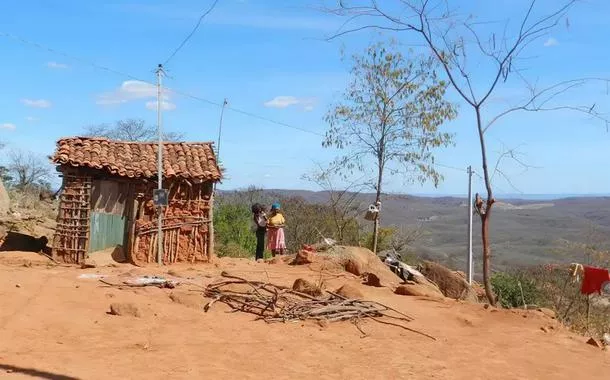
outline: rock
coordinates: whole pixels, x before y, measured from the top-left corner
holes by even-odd
[[[361,276],[363,273],[363,266],[361,262],[350,258],[345,261],[344,265],[345,271],[346,271],[357,276]]]
[[[137,306],[131,303],[112,303],[110,306],[110,314],[120,316],[129,316],[138,317],[138,318],[142,316]]]
[[[537,310],[546,316],[553,319],[557,319],[555,318],[557,317],[555,311],[552,310],[547,308],[539,308]]]
[[[446,297],[456,299],[463,300],[469,302],[477,303],[478,299],[476,291],[471,287],[461,274],[455,272],[437,263],[428,261],[424,261],[419,271],[426,277],[426,279],[437,285],[442,294]]]
[[[343,285],[334,292],[340,295],[349,299],[362,299],[365,297],[364,296],[360,290],[356,287],[352,285],[346,284]]]
[[[84,269],[96,268],[97,266],[96,262],[92,259],[90,258],[86,258],[81,264],[81,268]]]
[[[21,288],[21,285],[19,284],[14,285],[17,287],[15,288]]]
[[[195,293],[177,292],[172,292],[168,297],[175,303],[183,305],[190,308],[201,309],[204,305],[204,299],[200,295]]]
[[[418,284],[414,285],[407,284],[403,285],[399,285],[395,290],[395,294],[399,295],[410,296],[420,296],[440,299],[444,298],[443,294],[439,291],[433,288]]]
[[[543,327],[540,328],[543,332],[548,333],[549,331],[547,328],[543,326]]]
[[[311,282],[301,278],[298,278],[293,284],[292,290],[313,296],[318,296],[322,295],[322,291],[320,287],[316,285]]]
[[[294,265],[303,265],[313,263],[315,259],[316,253],[310,250],[301,249],[297,254],[293,262],[291,263]]]
[[[368,286],[378,287],[382,287],[381,282],[378,276],[372,273],[366,273],[362,276],[366,278],[365,279],[364,284]]]
[[[586,343],[593,346],[598,348],[602,348],[602,345],[595,339],[591,337]]]

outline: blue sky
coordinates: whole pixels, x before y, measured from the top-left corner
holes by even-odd
[[[321,148],[321,135],[325,130],[324,115],[332,102],[338,100],[348,81],[349,63],[341,61],[341,49],[351,54],[362,51],[372,40],[395,37],[403,44],[413,43],[413,35],[381,35],[364,31],[329,43],[323,39],[339,27],[343,20],[316,11],[317,0],[272,1],[268,0],[222,0],[188,43],[166,67],[169,76],[164,83],[177,92],[169,92],[163,121],[166,129],[183,132],[189,141],[208,141],[217,139],[220,107],[180,95],[186,93],[220,104],[226,97],[232,107],[262,117],[258,118],[228,110],[224,118],[221,156],[229,175],[221,188],[235,188],[254,184],[270,188],[317,188],[300,177],[314,167],[314,162],[329,162],[338,152]],[[4,64],[0,76],[4,90],[0,92],[0,140],[7,143],[6,151],[20,148],[41,155],[52,154],[57,138],[81,133],[85,125],[108,123],[125,118],[143,118],[152,125],[156,124],[154,89],[132,78],[154,81],[155,65],[164,61],[188,33],[210,1],[105,1],[24,0],[7,3],[0,15],[0,32],[24,39],[0,36]],[[601,168],[610,159],[610,136],[604,125],[571,113],[516,114],[496,125],[489,133],[489,151],[493,162],[504,147],[518,148],[531,168],[526,171],[508,162],[503,167],[515,188],[524,193],[610,193],[610,179]],[[561,28],[529,47],[528,78],[549,84],[566,79],[594,76],[610,78],[610,50],[606,49],[610,26],[604,18],[610,13],[610,4],[601,0],[592,0],[577,6],[570,14],[570,28]],[[437,152],[437,162],[454,168],[480,167],[480,157],[471,110],[461,104],[459,117],[444,127],[456,134],[456,147]],[[384,187],[391,192],[463,194],[468,181],[463,171],[439,167],[446,180],[436,189],[431,185],[410,185],[402,178],[389,178]],[[481,20],[502,20],[521,10],[523,1],[476,2],[466,11],[476,13]],[[610,112],[610,99],[604,86],[583,88],[568,95],[570,104],[597,104],[598,109]],[[523,94],[523,87],[508,81],[495,96],[490,115]],[[498,193],[516,193],[514,187],[501,177],[495,179]],[[313,132],[307,133],[260,119],[270,119]],[[103,66],[130,76],[120,75],[98,68]],[[475,190],[482,190],[480,179],[475,177]],[[553,1],[541,1],[542,10]]]

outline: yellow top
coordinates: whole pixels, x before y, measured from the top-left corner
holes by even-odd
[[[281,226],[285,224],[285,220],[284,216],[280,213],[278,213],[273,216],[269,217],[268,222],[268,226],[270,227],[274,227]]]

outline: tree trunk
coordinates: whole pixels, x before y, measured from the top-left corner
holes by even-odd
[[[381,183],[381,174],[380,172],[378,179],[378,183],[375,204],[377,208],[378,206],[379,212],[376,216],[373,227],[373,243],[372,250],[374,254],[377,254],[378,244],[379,225],[380,223],[379,219],[381,210],[380,209],[380,201],[381,193],[380,189]]]
[[[481,216],[482,226],[482,230],[481,237],[482,235],[483,257],[483,279],[485,290],[486,296],[490,304],[495,306],[496,300],[495,296],[492,289],[491,282],[490,271],[491,273],[491,253],[489,239],[489,213],[491,205],[488,204],[487,207],[486,213]]]
[[[487,198],[485,204],[485,210],[479,210],[479,214],[481,215],[482,227],[482,237],[481,235],[483,252],[483,279],[486,295],[490,304],[495,306],[496,302],[496,298],[493,292],[491,281],[491,246],[489,236],[489,226],[491,214],[491,210],[494,203],[492,187],[487,163],[486,146],[481,116],[479,107],[475,107],[480,143],[482,159],[482,166],[485,185],[487,193]]]

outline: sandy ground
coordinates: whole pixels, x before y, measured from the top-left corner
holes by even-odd
[[[171,267],[171,274],[187,282],[174,289],[107,287],[95,279],[78,278],[83,274],[105,274],[110,280],[119,280],[121,275],[152,274],[167,274],[168,268],[137,268],[127,265],[82,270],[72,267],[50,266],[44,257],[29,253],[0,253],[0,379],[38,378],[47,379],[263,379],[554,379],[584,379],[605,378],[610,372],[610,353],[585,344],[586,338],[570,333],[540,312],[497,310],[450,300],[436,301],[394,295],[389,289],[362,286],[354,276],[321,274],[304,266],[256,263],[245,260],[220,260],[216,264],[194,267]],[[368,335],[364,338],[351,323],[336,323],[323,327],[313,323],[267,324],[242,313],[229,313],[225,305],[217,304],[206,314],[200,309],[205,302],[200,287],[215,280],[223,269],[251,279],[266,279],[277,284],[290,285],[298,276],[316,281],[323,276],[330,290],[348,282],[360,287],[367,298],[391,305],[415,318],[409,326],[436,337],[437,341],[400,329],[371,321],[361,324]],[[109,315],[109,305],[114,302],[130,302],[138,306],[143,314],[141,318]],[[180,295],[181,302],[173,302],[170,296]]]

